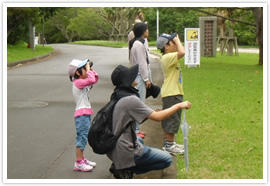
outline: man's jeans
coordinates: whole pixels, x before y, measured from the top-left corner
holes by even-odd
[[[158,149],[150,147],[144,145],[144,150],[142,155],[141,156],[135,155],[134,158],[136,165],[136,166],[131,169],[137,174],[141,174],[149,171],[156,170],[164,169],[170,166],[172,162],[172,158],[170,154],[168,152]],[[138,136],[138,140],[141,141],[141,138],[140,140]]]

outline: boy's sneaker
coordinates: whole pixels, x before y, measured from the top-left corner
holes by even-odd
[[[179,148],[183,150],[184,150],[184,145],[181,145],[174,142],[175,145]]]
[[[96,165],[96,162],[89,161],[88,159],[84,158],[83,160],[86,165],[89,165],[93,167],[93,169]]]
[[[178,147],[184,150],[184,145],[176,144],[178,143],[174,142],[172,143],[178,146]],[[166,139],[164,142],[164,148],[168,142]]]
[[[92,166],[88,165],[82,160],[82,161],[78,163],[79,162],[75,162],[73,170],[77,171],[88,172],[92,170],[94,168]]]
[[[164,146],[163,149],[165,151],[169,152],[169,153],[174,155],[179,154],[184,154],[184,149],[181,148],[175,143],[169,147],[168,146]]]

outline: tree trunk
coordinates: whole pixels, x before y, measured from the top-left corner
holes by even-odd
[[[34,44],[36,44],[34,42],[35,38],[34,33],[35,35],[34,30],[34,28],[31,21],[29,21],[29,40],[30,48],[34,50],[35,48]]]
[[[63,29],[64,35],[67,41],[70,42],[71,42],[72,39],[70,38],[67,32],[67,30]]]
[[[256,20],[256,36],[258,41],[259,47],[259,60],[258,65],[263,65],[263,8],[261,7],[255,7],[251,10],[253,10]]]
[[[225,46],[225,40],[221,38],[223,38],[225,37],[225,31],[226,29],[225,24],[225,20],[222,20],[220,24],[220,51],[223,51]]]
[[[109,40],[111,41],[115,40],[113,39],[114,37],[115,24],[115,20],[111,31],[111,32]]]
[[[233,23],[234,22],[230,21],[229,27],[229,31],[228,46],[227,55],[229,56],[233,56],[233,40],[230,39],[234,37],[234,33],[233,26],[232,28]],[[233,13],[232,10],[228,9],[227,11],[228,15],[228,17],[231,17]]]

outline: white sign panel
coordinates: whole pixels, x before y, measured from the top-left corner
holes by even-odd
[[[191,66],[200,65],[200,29],[198,28],[185,28],[185,65]]]

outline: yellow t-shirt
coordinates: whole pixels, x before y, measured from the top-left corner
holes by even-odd
[[[183,86],[183,79],[182,72],[178,58],[178,53],[176,52],[172,52],[174,53],[169,53],[162,56],[161,59],[162,68],[164,75],[164,82],[161,89],[161,96],[164,97],[179,95],[184,95]]]

